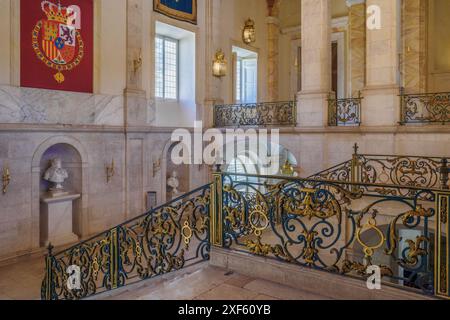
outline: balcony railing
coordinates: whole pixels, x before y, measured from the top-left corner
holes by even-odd
[[[412,94],[405,94],[403,87],[400,94],[401,102],[401,124],[428,123],[446,124],[450,122],[450,92],[436,93]]]
[[[330,94],[328,101],[328,126],[359,126],[361,123],[361,106],[362,98],[360,92],[357,98],[337,99],[334,96],[334,94]]]
[[[249,104],[217,105],[214,108],[214,124],[215,128],[233,127],[279,126],[296,126],[297,120],[296,101],[288,101],[284,102],[268,102]]]

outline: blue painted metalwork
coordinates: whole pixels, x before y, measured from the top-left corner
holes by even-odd
[[[224,247],[234,250],[238,250],[318,269],[338,273],[365,277],[369,276],[367,268],[373,265],[379,266],[383,278],[387,283],[420,289],[425,293],[432,294],[434,290],[433,254],[430,248],[432,240],[429,222],[435,215],[434,200],[434,193],[433,189],[409,188],[396,186],[380,185],[394,189],[408,189],[411,198],[395,196],[368,197],[364,195],[364,184],[359,184],[268,176],[259,176],[228,174],[224,173],[223,185]],[[400,232],[416,232],[418,237],[402,239]],[[259,183],[253,183],[254,179],[237,179],[241,176],[258,178]]]
[[[210,244],[209,237],[210,195],[210,185],[206,185],[172,201],[141,216],[133,219],[59,253],[53,254],[50,248],[46,261],[46,274],[41,286],[41,298],[49,300],[70,299],[80,299],[128,285],[138,281],[156,277],[209,259]],[[70,290],[66,283],[69,277],[66,269],[70,266],[79,266],[81,273],[81,285],[80,289]]]

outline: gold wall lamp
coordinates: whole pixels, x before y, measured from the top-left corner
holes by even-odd
[[[213,75],[216,77],[220,78],[226,76],[227,68],[227,62],[225,59],[225,55],[223,51],[222,50],[218,50],[215,55],[215,58],[213,62]]]
[[[106,165],[106,173],[107,183],[111,183],[110,182],[115,175],[115,163],[113,158],[112,161],[110,165]]]
[[[138,58],[133,60],[133,69],[134,73],[138,73],[137,72],[141,67],[143,62],[142,57],[142,50],[140,49],[139,51]]]
[[[256,42],[256,37],[255,22],[251,19],[250,18],[246,20],[244,28],[242,33],[242,37],[245,44],[249,45],[250,44]]]
[[[9,166],[4,166],[3,171],[2,179],[3,183],[2,193],[5,194],[7,193],[7,190],[9,185],[11,181],[11,177],[9,168],[7,167]]]

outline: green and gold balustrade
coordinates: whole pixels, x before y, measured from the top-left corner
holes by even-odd
[[[379,266],[384,284],[418,291],[424,294],[448,297],[448,219],[450,208],[450,192],[442,189],[344,182],[273,176],[259,176],[222,173],[216,175],[215,192],[222,195],[213,213],[216,224],[214,245],[316,269],[366,279],[371,275],[368,270],[368,266]],[[364,193],[370,187],[381,187],[396,190],[408,190],[408,197],[387,195],[368,196]]]
[[[47,300],[76,300],[86,298],[103,292],[113,290],[140,281],[166,274],[209,259],[210,244],[209,237],[210,197],[210,185],[206,185],[146,214],[131,220],[61,252],[54,254],[50,245],[46,261],[46,272],[41,289],[41,298]],[[72,290],[67,284],[70,276],[71,266],[77,266],[80,271],[80,287]]]
[[[214,105],[214,125],[216,128],[237,127],[249,127],[264,126],[262,127],[278,126],[295,127],[297,122],[296,101],[284,101],[280,102],[267,102],[240,104],[222,105]]]
[[[401,106],[401,117],[400,124],[404,125],[407,124],[427,123],[446,124],[450,123],[450,92],[414,94],[405,94],[403,87],[400,92]]]
[[[337,165],[331,168],[311,176],[312,179],[333,180],[357,183],[365,183],[369,185],[361,186],[367,194],[390,196],[412,197],[411,189],[406,188],[390,188],[389,185],[399,186],[431,188],[449,189],[449,176],[450,170],[448,158],[440,158],[420,156],[403,156],[381,155],[358,154],[358,146],[355,145],[352,159]],[[387,187],[379,186],[381,185],[388,185]]]

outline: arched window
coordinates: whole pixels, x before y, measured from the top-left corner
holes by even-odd
[[[232,173],[243,175],[258,175],[259,173],[257,168],[257,164],[248,157],[242,155],[235,158],[228,164],[226,172],[233,174]],[[241,176],[235,175],[237,176],[232,176],[232,179],[237,182],[249,183],[253,182],[258,179],[257,177],[247,176]],[[249,188],[243,187],[239,191],[248,191]]]

